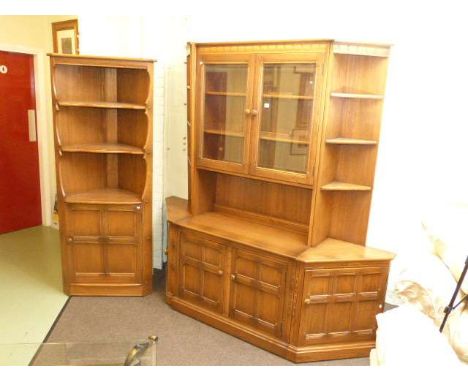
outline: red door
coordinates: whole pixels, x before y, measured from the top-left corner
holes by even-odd
[[[33,56],[28,54],[12,53],[0,51],[0,233],[8,232],[42,224],[40,193],[38,153],[35,125],[35,100]]]

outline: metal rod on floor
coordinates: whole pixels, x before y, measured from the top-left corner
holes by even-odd
[[[444,310],[445,315],[442,323],[440,327],[440,332],[444,331],[443,330],[450,313],[464,301],[468,295],[466,296],[460,301],[456,304],[455,305],[455,300],[463,283],[465,277],[468,270],[468,257],[467,255],[464,268],[461,274],[454,292],[449,304]]]

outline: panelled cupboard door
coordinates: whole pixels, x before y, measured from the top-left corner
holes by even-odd
[[[142,261],[140,240],[142,223],[141,206],[112,206],[72,204],[66,206],[67,221],[66,232],[66,246],[69,265],[71,282],[76,283],[142,283]]]
[[[205,308],[221,313],[224,307],[224,269],[226,253],[226,247],[218,243],[205,239],[200,238],[188,232],[183,231],[180,236],[179,249],[179,267],[180,271],[179,292],[179,296]]]
[[[371,340],[375,338],[376,322],[375,315],[382,311],[385,292],[388,268],[383,267],[365,267],[361,268],[321,269],[306,269],[304,277],[304,290],[302,298],[301,316],[298,343],[303,346],[324,343],[333,343],[366,340]]]
[[[231,318],[274,336],[280,338],[285,335],[285,303],[288,267],[288,263],[278,261],[244,250],[236,249],[232,255],[231,282],[230,313]]]
[[[321,95],[323,76],[324,55],[320,54],[266,54],[257,56],[255,90],[252,113],[252,160],[250,172],[254,175],[267,178],[311,184],[314,159],[317,143],[316,137],[321,115]]]
[[[220,55],[201,55],[197,61],[198,81],[197,113],[196,118],[199,131],[199,144],[198,151],[199,165],[214,169],[240,173],[246,173],[248,169],[251,119],[249,114],[251,107],[252,98],[253,66],[254,60],[252,55],[240,54]]]

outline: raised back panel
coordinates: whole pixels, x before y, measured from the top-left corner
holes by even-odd
[[[147,70],[137,69],[121,69],[117,69],[117,98],[119,102],[127,102],[131,103],[144,104],[148,98],[150,87],[150,78]]]
[[[379,140],[380,129],[376,128],[380,124],[382,108],[383,104],[381,100],[365,100],[341,98],[332,98],[330,101],[330,109],[326,135],[327,138],[345,137],[350,138],[373,140]]]
[[[144,111],[130,110],[119,110],[117,114],[117,119],[118,131],[117,129],[118,142],[121,143],[139,147],[143,147],[147,141],[148,129],[148,118]]]
[[[334,64],[333,62],[334,80],[332,86],[332,92],[356,93],[377,94],[383,94],[385,87],[387,64],[387,59],[380,57],[361,56],[353,55],[334,55]]]
[[[284,220],[300,224],[307,225],[310,216],[311,200],[311,190],[304,188],[257,180],[224,174],[217,174],[216,197],[215,201],[216,205],[229,208]]]
[[[112,101],[106,98],[106,86],[103,85],[106,83],[106,72],[115,71],[115,69],[110,69],[87,66],[56,65],[54,74],[55,76],[55,87],[57,99],[61,101],[80,101],[84,102],[95,101]],[[98,84],[101,86],[96,86]]]
[[[82,153],[65,153],[59,163],[59,171],[62,187],[66,195],[67,194],[88,191],[107,187],[107,163],[105,155]]]
[[[359,147],[348,145],[344,145],[341,147],[336,147],[332,148],[336,151],[336,168],[334,178],[337,181],[362,185],[371,186],[373,185],[375,165],[377,151],[376,146],[367,146]]]
[[[146,177],[147,167],[146,169],[147,163],[141,156],[127,155],[120,155],[118,158],[118,186],[123,189],[131,191],[139,195],[142,195],[145,188],[147,179]]]
[[[105,126],[106,110],[93,108],[68,108],[66,107],[61,109],[56,115],[56,127],[58,131],[58,136],[62,145],[96,143],[102,143],[106,141],[106,131]]]

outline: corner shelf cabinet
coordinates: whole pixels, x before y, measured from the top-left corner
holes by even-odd
[[[366,237],[389,49],[389,45],[344,43],[331,40],[295,41],[191,44],[187,67],[188,81],[189,201],[173,197],[167,199],[169,229],[166,300],[173,308],[267,350],[296,362],[367,356],[374,345],[376,324],[375,315],[383,310],[388,271],[393,254],[364,246]]]
[[[151,225],[152,203],[152,123],[153,61],[136,59],[50,54],[53,100],[56,161],[64,291],[70,295],[104,295],[115,296],[124,295],[139,296],[149,294],[152,289],[152,233]]]

